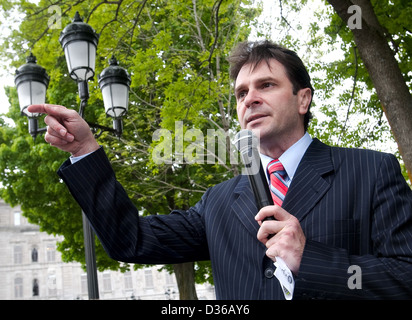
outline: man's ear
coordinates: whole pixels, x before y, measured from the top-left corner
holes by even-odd
[[[303,115],[307,113],[309,108],[310,103],[312,99],[312,93],[310,88],[303,88],[298,91],[299,105],[299,113]]]

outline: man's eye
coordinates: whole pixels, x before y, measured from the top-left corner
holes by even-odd
[[[245,97],[246,96],[246,92],[245,91],[241,91],[240,93],[239,91],[237,98],[240,99]]]

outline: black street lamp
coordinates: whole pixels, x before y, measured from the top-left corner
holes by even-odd
[[[74,80],[78,82],[87,81],[93,78],[95,73],[95,62],[96,52],[99,36],[91,26],[83,22],[78,12],[76,12],[74,19],[69,25],[65,27],[60,36],[59,40],[63,48],[70,76]]]
[[[94,77],[95,71],[96,52],[99,36],[90,25],[84,23],[76,11],[74,19],[61,33],[59,40],[63,48],[65,55],[70,77],[78,83],[78,91],[81,102],[79,111],[79,115],[84,119],[84,113],[89,97],[88,81]],[[99,82],[107,115],[113,118],[113,129],[88,122],[91,129],[95,132],[100,129],[100,133],[97,137],[104,131],[109,131],[120,137],[122,133],[122,117],[126,115],[128,108],[128,97],[131,80],[127,71],[119,66],[117,61],[113,56],[110,60],[110,66],[103,70],[99,77]],[[22,113],[29,117],[29,132],[35,138],[37,134],[45,132],[47,128],[38,128],[38,114],[29,113],[26,109],[30,104],[44,104],[46,92],[49,80],[45,69],[36,64],[36,58],[31,54],[27,59],[27,64],[23,65],[16,71],[15,82],[17,89]],[[88,287],[89,299],[99,299],[94,237],[93,231],[84,213],[83,214],[83,228]]]
[[[105,69],[102,72],[98,77],[98,81],[102,92],[105,109],[107,115],[113,118],[113,125],[116,135],[120,136],[122,132],[122,117],[127,113],[128,109],[129,87],[130,89],[131,80],[129,75],[126,70],[119,66],[119,63],[113,55],[109,62],[110,66]]]
[[[45,69],[36,63],[36,57],[31,53],[29,57],[25,61],[28,62],[17,69],[15,75],[15,83],[18,95],[20,108],[22,114],[28,117],[29,123],[28,125],[30,134],[32,135],[34,139],[39,132],[44,132],[46,128],[38,129],[38,121],[39,113],[31,113],[27,111],[27,106],[34,104],[45,104],[46,92],[49,82],[49,77],[47,74]]]
[[[96,50],[99,38],[99,36],[91,26],[83,22],[78,12],[76,12],[74,19],[69,25],[65,27],[61,33],[59,40],[64,51],[70,77],[78,83],[79,95],[81,102],[79,114],[83,117],[87,101],[89,97],[88,83],[87,81],[93,78],[95,73]]]

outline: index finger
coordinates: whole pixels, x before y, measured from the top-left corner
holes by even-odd
[[[66,107],[58,105],[46,104],[39,104],[35,105],[30,105],[27,109],[29,112],[34,113],[43,113],[51,115],[60,115],[66,111],[64,110],[68,110]]]

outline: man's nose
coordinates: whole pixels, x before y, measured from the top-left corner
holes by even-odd
[[[262,100],[258,91],[254,89],[249,89],[249,90],[246,97],[245,98],[245,104],[247,108],[260,105],[262,102]]]

